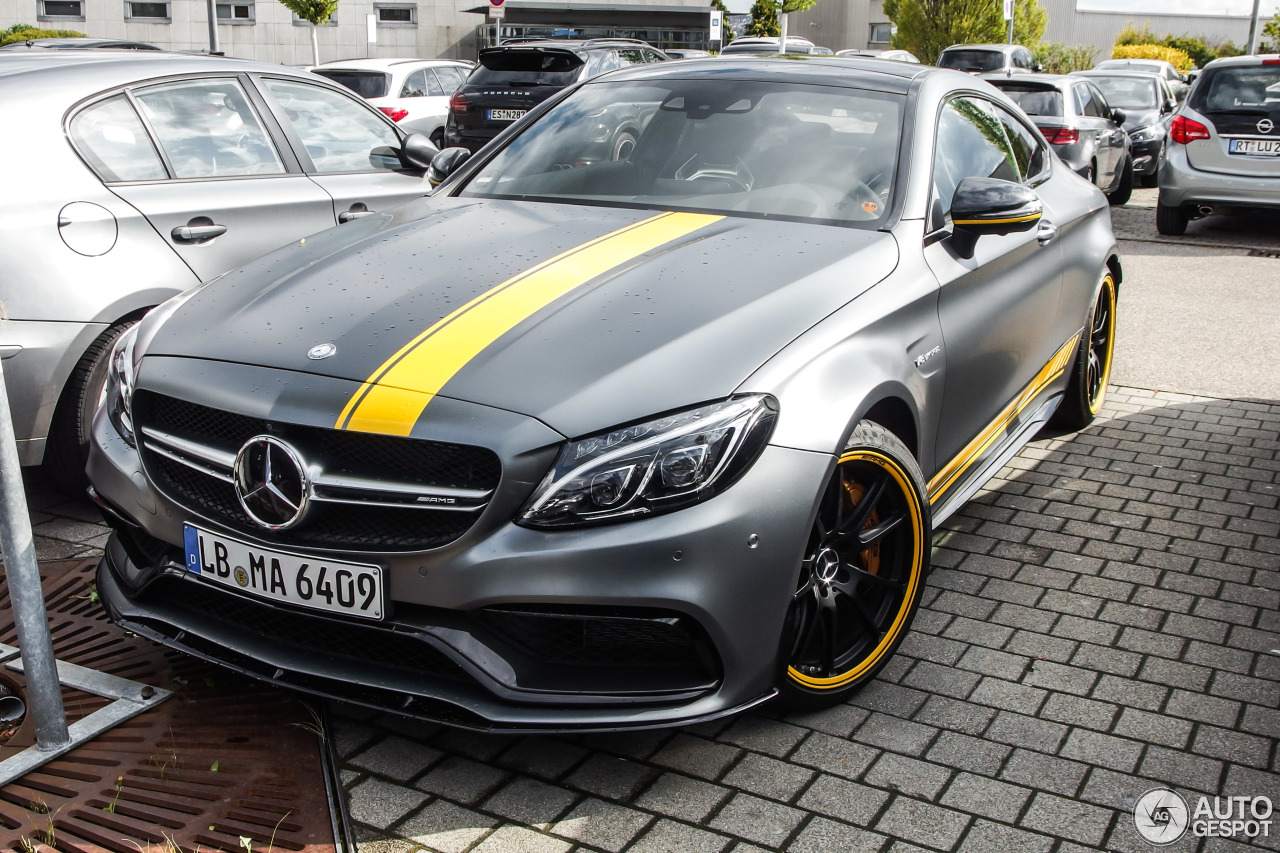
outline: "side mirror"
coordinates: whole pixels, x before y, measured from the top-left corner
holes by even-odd
[[[433,187],[438,185],[455,172],[471,157],[472,151],[462,147],[450,147],[439,152],[431,161],[427,174],[428,180]]]
[[[430,141],[426,135],[419,133],[411,133],[406,138],[401,149],[402,157],[407,165],[420,169],[428,169],[439,150]]]
[[[1117,108],[1113,108],[1111,112],[1112,120],[1118,125],[1123,125],[1128,115],[1121,109]]]
[[[1038,73],[1044,73],[1044,67],[1041,63],[1037,62],[1032,65],[1032,71]]]
[[[954,193],[951,209],[953,232],[950,239],[952,247],[958,256],[965,259],[972,259],[978,237],[986,235],[1002,235],[1030,230],[1041,220],[1043,204],[1034,191],[1023,185],[999,179],[979,177],[967,177],[960,182]]]

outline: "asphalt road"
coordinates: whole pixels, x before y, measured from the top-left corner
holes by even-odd
[[[1280,217],[1214,217],[1190,224],[1186,238],[1160,238],[1154,227],[1155,190],[1139,190],[1127,207],[1112,211],[1124,268],[1118,312],[1117,348],[1111,382],[1125,386],[1228,398],[1280,401],[1280,275]]]

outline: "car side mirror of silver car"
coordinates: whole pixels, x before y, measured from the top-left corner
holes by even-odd
[[[1038,224],[1043,212],[1043,205],[1034,190],[1021,184],[995,178],[967,177],[960,182],[955,191],[951,207],[953,230],[950,240],[952,248],[960,258],[969,259],[973,257],[977,239],[985,235],[1002,235],[1030,230]]]
[[[428,179],[432,186],[437,186],[462,166],[471,156],[471,151],[462,147],[450,147],[439,152],[432,160],[427,175]]]
[[[429,169],[433,160],[440,151],[436,147],[425,134],[417,133],[411,133],[405,139],[401,149],[402,158],[408,166],[424,170]]]

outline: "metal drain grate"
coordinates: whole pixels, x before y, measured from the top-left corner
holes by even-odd
[[[1252,249],[1248,251],[1248,256],[1255,257],[1263,257],[1276,259],[1280,259],[1280,249]]]
[[[56,658],[175,691],[175,697],[0,789],[0,851],[22,851],[25,839],[65,851],[136,853],[140,850],[239,851],[242,836],[250,838],[258,850],[318,852],[335,849],[317,734],[320,727],[308,708],[290,695],[128,635],[106,622],[100,607],[87,599],[95,563],[76,562],[40,565]],[[108,700],[64,688],[68,723],[87,715]],[[6,584],[0,580],[0,642],[17,644]],[[0,757],[33,742],[29,720],[0,751]],[[21,685],[19,673],[6,674]]]

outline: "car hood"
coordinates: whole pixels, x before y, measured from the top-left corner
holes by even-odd
[[[425,199],[309,237],[220,278],[189,296],[146,337],[145,353],[240,363],[336,377],[362,384],[349,399],[315,401],[332,409],[335,426],[407,435],[437,395],[522,413],[573,437],[728,395],[759,366],[810,327],[888,275],[897,264],[897,245],[890,234],[836,226],[573,205],[468,199]]]
[[[1134,109],[1130,110],[1125,110],[1125,120],[1123,124],[1123,129],[1129,132],[1151,125],[1156,124],[1160,121],[1160,114],[1159,110],[1143,110]]]

